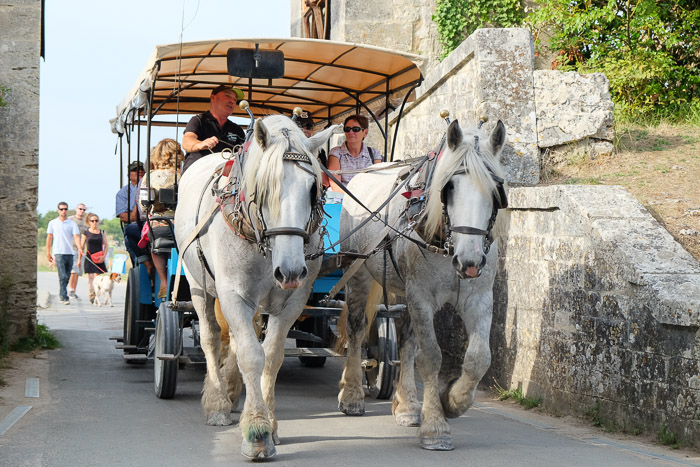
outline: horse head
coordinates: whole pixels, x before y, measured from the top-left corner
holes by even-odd
[[[450,125],[447,132],[447,147],[436,166],[434,177],[429,190],[426,212],[426,230],[435,233],[441,226],[453,253],[452,264],[461,279],[478,277],[486,262],[486,257],[490,244],[490,232],[496,217],[497,210],[508,206],[504,186],[504,172],[497,160],[505,142],[506,130],[500,119],[490,134],[478,128],[467,129],[466,136],[455,119]]]
[[[315,154],[318,148],[326,142],[337,126],[333,126],[308,139],[292,120],[287,117],[277,115],[255,121],[253,142],[250,147],[244,169],[242,189],[246,199],[254,201],[257,211],[257,219],[261,229],[261,240],[271,252],[273,274],[278,286],[283,289],[294,289],[301,285],[308,272],[305,259],[305,246],[318,227],[317,217],[319,213],[322,193],[322,173]]]

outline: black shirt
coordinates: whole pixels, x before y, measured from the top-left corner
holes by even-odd
[[[184,133],[191,132],[196,134],[198,140],[202,141],[212,136],[216,136],[220,141],[212,150],[206,149],[187,153],[182,172],[183,172],[197,160],[212,153],[217,153],[222,151],[226,148],[232,149],[236,144],[243,144],[245,137],[244,132],[240,126],[228,119],[222,128],[211,113],[209,111],[192,117],[186,126]]]

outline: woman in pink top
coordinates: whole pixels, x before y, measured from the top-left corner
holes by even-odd
[[[357,114],[346,118],[344,125],[344,130],[346,138],[345,143],[330,150],[328,161],[328,169],[331,171],[347,171],[360,170],[383,161],[383,156],[379,151],[364,144],[364,140],[368,133],[368,121],[367,117]],[[346,173],[340,175],[339,179],[345,186],[354,177],[355,173]],[[331,190],[339,192],[343,191],[335,182],[331,181]]]

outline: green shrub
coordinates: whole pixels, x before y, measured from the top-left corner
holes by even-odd
[[[34,337],[24,337],[20,339],[12,346],[12,350],[18,352],[30,352],[37,349],[55,349],[61,346],[60,342],[56,338],[45,325],[37,325],[36,329],[36,333]]]

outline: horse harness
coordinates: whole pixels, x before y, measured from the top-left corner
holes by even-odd
[[[232,154],[231,158],[217,167],[203,188],[198,205],[195,221],[196,227],[180,249],[180,259],[184,255],[184,251],[196,240],[198,257],[204,269],[214,278],[213,272],[202,251],[199,234],[202,229],[219,210],[227,226],[239,237],[257,245],[259,253],[264,257],[272,250],[269,241],[270,237],[281,235],[293,235],[302,237],[307,245],[312,234],[320,228],[323,218],[323,190],[319,193],[317,180],[314,181],[311,195],[312,203],[310,217],[305,229],[289,227],[268,228],[263,214],[256,204],[255,192],[248,201],[240,189],[243,173],[243,169],[249,143],[245,143],[245,149],[239,146],[237,152]],[[312,165],[308,155],[292,151],[290,145],[282,157],[283,161],[293,162],[299,168],[316,177],[315,172],[301,163]],[[199,212],[205,193],[211,185],[211,195],[216,198],[216,202],[210,211],[199,222]],[[288,132],[283,128],[282,133],[288,138]],[[318,248],[323,248],[321,242]]]
[[[496,189],[493,195],[493,207],[487,230],[481,229],[470,226],[452,226],[447,209],[447,188],[443,187],[440,195],[443,213],[442,214],[441,229],[430,238],[426,240],[425,223],[425,211],[427,200],[425,193],[429,191],[435,167],[443,152],[447,137],[443,136],[442,141],[435,150],[429,153],[426,167],[422,168],[407,192],[401,194],[407,198],[406,207],[399,217],[405,217],[409,228],[415,231],[424,242],[423,244],[417,243],[428,251],[449,256],[454,254],[452,239],[453,232],[471,235],[481,235],[485,237],[484,254],[488,254],[493,239],[491,233],[497,217],[498,210],[508,207],[507,197],[504,186],[504,179],[495,175],[492,170],[488,169],[496,185]],[[453,175],[468,173],[466,166],[455,171]],[[475,136],[474,147],[479,154],[478,136]],[[402,173],[396,181],[400,180],[407,175]],[[415,240],[408,237],[404,237],[410,240]],[[482,122],[478,122],[480,128]]]

